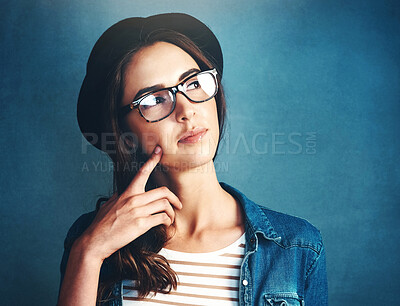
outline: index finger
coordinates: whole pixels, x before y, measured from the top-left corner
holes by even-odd
[[[151,173],[161,159],[162,154],[161,151],[161,147],[157,145],[152,154],[150,158],[146,162],[139,170],[131,182],[128,186],[125,192],[129,194],[136,194],[145,192],[145,187]]]

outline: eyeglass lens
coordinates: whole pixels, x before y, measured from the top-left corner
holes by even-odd
[[[169,90],[161,90],[145,97],[140,103],[139,108],[140,111],[145,118],[150,121],[157,121],[167,116],[171,113],[174,106],[174,94]],[[216,93],[217,87],[216,78],[211,71],[202,72],[190,78],[183,84],[181,90],[186,96],[186,97],[194,102],[203,102],[212,98]]]

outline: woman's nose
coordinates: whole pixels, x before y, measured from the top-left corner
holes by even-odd
[[[195,114],[195,105],[196,103],[191,101],[185,97],[182,93],[177,93],[176,98],[176,105],[175,107],[176,119],[179,123],[180,122],[187,120],[191,120],[192,118]]]

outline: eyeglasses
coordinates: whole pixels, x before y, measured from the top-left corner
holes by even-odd
[[[207,101],[211,99],[216,95],[218,91],[217,72],[215,68],[210,70],[199,72],[187,78],[177,85],[172,87],[161,89],[147,94],[134,101],[129,104],[124,106],[119,109],[119,113],[120,119],[134,109],[138,109],[142,117],[148,122],[156,122],[166,118],[174,111],[176,103],[176,95],[179,91],[189,100],[193,102],[199,103]]]

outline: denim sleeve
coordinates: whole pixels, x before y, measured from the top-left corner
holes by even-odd
[[[325,249],[323,245],[322,245],[319,253],[312,263],[310,267],[306,277],[305,290],[305,305],[316,305],[323,306],[328,305],[328,289],[326,269],[326,264]]]

